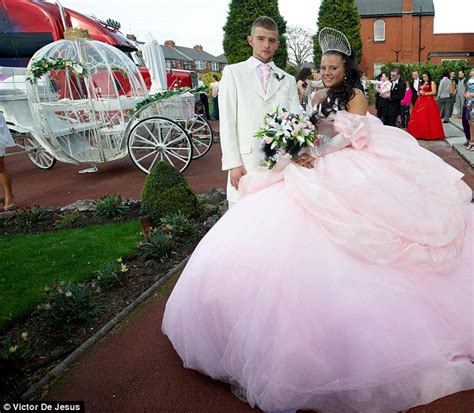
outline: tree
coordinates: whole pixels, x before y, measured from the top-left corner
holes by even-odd
[[[357,6],[354,0],[323,0],[319,9],[318,22],[318,34],[321,29],[325,27],[330,27],[343,32],[352,46],[354,61],[359,64],[362,54],[362,42],[360,34],[360,18]],[[315,64],[319,64],[321,57],[321,50],[318,41],[317,35],[313,37],[314,43],[314,60]]]
[[[224,38],[223,45],[226,58],[230,64],[239,62],[245,60],[252,55],[252,50],[247,41],[247,37],[250,33],[251,26],[256,18],[264,15],[273,18],[277,24],[278,28],[280,45],[274,56],[274,61],[277,66],[282,67],[286,67],[287,55],[286,39],[284,35],[286,31],[286,22],[280,14],[278,7],[278,0],[268,0],[264,1],[256,0],[231,0],[226,23],[224,27]]]
[[[299,71],[304,63],[312,56],[313,50],[313,34],[308,30],[300,26],[290,26],[286,34],[286,38],[289,57],[290,62],[296,66]]]

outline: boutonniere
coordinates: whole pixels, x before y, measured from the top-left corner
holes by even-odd
[[[276,72],[272,74],[274,75],[273,76],[279,81],[281,81],[285,76],[285,74],[280,75]]]

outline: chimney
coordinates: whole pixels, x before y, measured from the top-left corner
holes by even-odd
[[[403,0],[402,3],[402,13],[412,13],[413,11],[413,0]]]
[[[175,49],[176,45],[174,41],[172,40],[166,40],[164,43],[165,46],[171,48]]]
[[[201,45],[196,45],[192,48],[195,50],[202,52],[203,50],[203,46]]]

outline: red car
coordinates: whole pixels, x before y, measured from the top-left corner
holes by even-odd
[[[0,66],[13,67],[26,67],[33,54],[43,46],[54,41],[63,39],[65,27],[75,27],[88,30],[92,39],[100,41],[118,48],[130,57],[139,67],[148,89],[151,85],[150,74],[143,64],[142,60],[136,53],[138,49],[134,43],[126,38],[113,24],[109,24],[84,15],[68,8],[63,8],[57,4],[44,1],[20,0],[0,0]],[[197,86],[197,78],[195,73],[183,70],[173,70],[171,74],[167,71],[168,88],[178,88],[184,86]]]

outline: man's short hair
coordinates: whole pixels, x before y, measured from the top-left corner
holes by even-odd
[[[391,73],[395,72],[396,73],[398,74],[396,75],[401,75],[401,69],[398,67],[394,67],[393,69],[392,67]]]
[[[251,27],[251,35],[253,35],[255,30],[257,27],[261,27],[268,30],[275,31],[278,33],[278,27],[275,21],[275,20],[270,17],[266,16],[259,16],[253,23]]]

